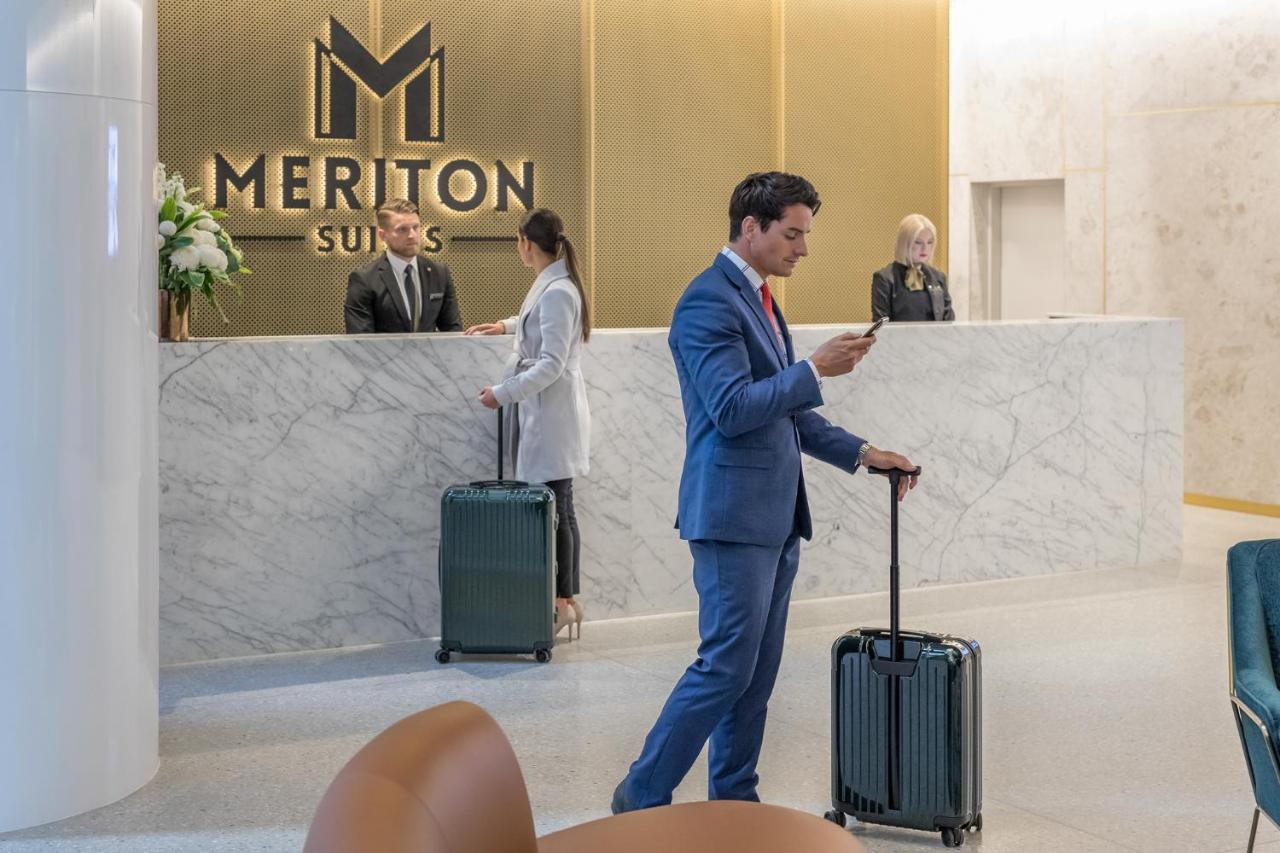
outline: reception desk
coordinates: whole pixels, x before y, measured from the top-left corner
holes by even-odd
[[[162,345],[160,364],[160,646],[162,663],[407,640],[438,635],[437,548],[440,494],[448,485],[495,475],[496,416],[475,399],[479,388],[499,378],[512,338],[419,335],[215,340]],[[1022,322],[897,325],[883,331],[874,350],[851,376],[826,380],[823,414],[881,446],[902,451],[924,466],[925,475],[903,508],[902,580],[906,587],[1089,569],[1132,567],[1180,558],[1183,478],[1183,334],[1180,320],[1099,317]],[[585,350],[583,367],[592,413],[592,471],[574,485],[583,541],[583,599],[595,619],[695,609],[689,551],[672,528],[683,452],[683,415],[665,330],[597,330]],[[807,458],[805,471],[816,531],[805,549],[795,593],[797,600],[887,589],[887,487],[883,479],[849,475]],[[797,353],[803,356],[842,327],[793,328]]]

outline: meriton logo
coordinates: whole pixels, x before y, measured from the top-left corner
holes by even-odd
[[[426,23],[385,61],[380,61],[335,18],[330,16],[329,46],[315,39],[314,132],[318,139],[356,139],[356,79],[381,101],[399,85],[404,84],[404,133],[406,142],[440,142],[444,140],[444,48],[431,49],[431,23]]]
[[[535,205],[535,171],[532,159],[479,161],[466,157],[451,157],[448,149],[429,151],[383,151],[380,139],[357,140],[357,81],[379,101],[402,87],[404,104],[403,141],[410,143],[444,142],[444,48],[431,46],[431,22],[425,23],[387,57],[379,59],[333,16],[328,16],[328,42],[309,34],[306,38],[314,44],[314,135],[307,145],[254,152],[240,150],[230,157],[216,150],[209,168],[215,208],[226,208],[238,192],[245,208],[265,212],[269,231],[295,227],[277,216],[279,211],[358,211],[377,208],[390,196],[400,196],[419,205],[423,212],[424,252],[435,253],[444,248],[443,225],[431,222],[432,208],[451,216],[475,213],[505,214],[517,205],[527,210]],[[319,254],[379,251],[375,228],[364,215],[360,222],[315,223],[314,248]],[[514,241],[514,236],[452,234],[447,240],[465,242]],[[264,234],[241,240],[302,242],[306,238],[299,234]],[[302,50],[295,68],[300,78],[307,73],[306,51]],[[494,218],[485,221],[500,225],[510,235],[511,221]],[[325,140],[343,140],[353,144],[318,143]],[[305,94],[305,81],[294,90]]]

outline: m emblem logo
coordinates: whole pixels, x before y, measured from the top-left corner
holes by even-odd
[[[356,139],[356,79],[360,80],[377,99],[382,99],[404,82],[404,133],[406,142],[439,142],[444,140],[444,50],[441,46],[433,52],[430,46],[430,23],[425,24],[385,61],[379,61],[335,17],[330,17],[330,43],[327,47],[320,39],[315,39],[314,130],[318,139]],[[328,97],[327,110],[325,102],[326,90]]]

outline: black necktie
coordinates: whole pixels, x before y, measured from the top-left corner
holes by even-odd
[[[416,332],[418,323],[418,300],[413,278],[412,273],[412,266],[406,265],[404,273],[404,285],[406,296],[409,319],[410,332]]]

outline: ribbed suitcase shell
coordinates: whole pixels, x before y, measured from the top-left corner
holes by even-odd
[[[442,495],[439,564],[441,603],[441,650],[486,653],[528,653],[553,647],[555,514],[554,492],[546,486],[504,480],[452,486]]]
[[[925,830],[968,827],[981,814],[981,651],[975,640],[905,631],[899,632],[905,659],[919,658],[912,676],[900,678],[899,804],[896,809],[890,807],[888,706],[891,678],[872,671],[873,658],[889,658],[889,630],[860,627],[839,637],[833,646],[832,687],[832,806],[862,821]]]

